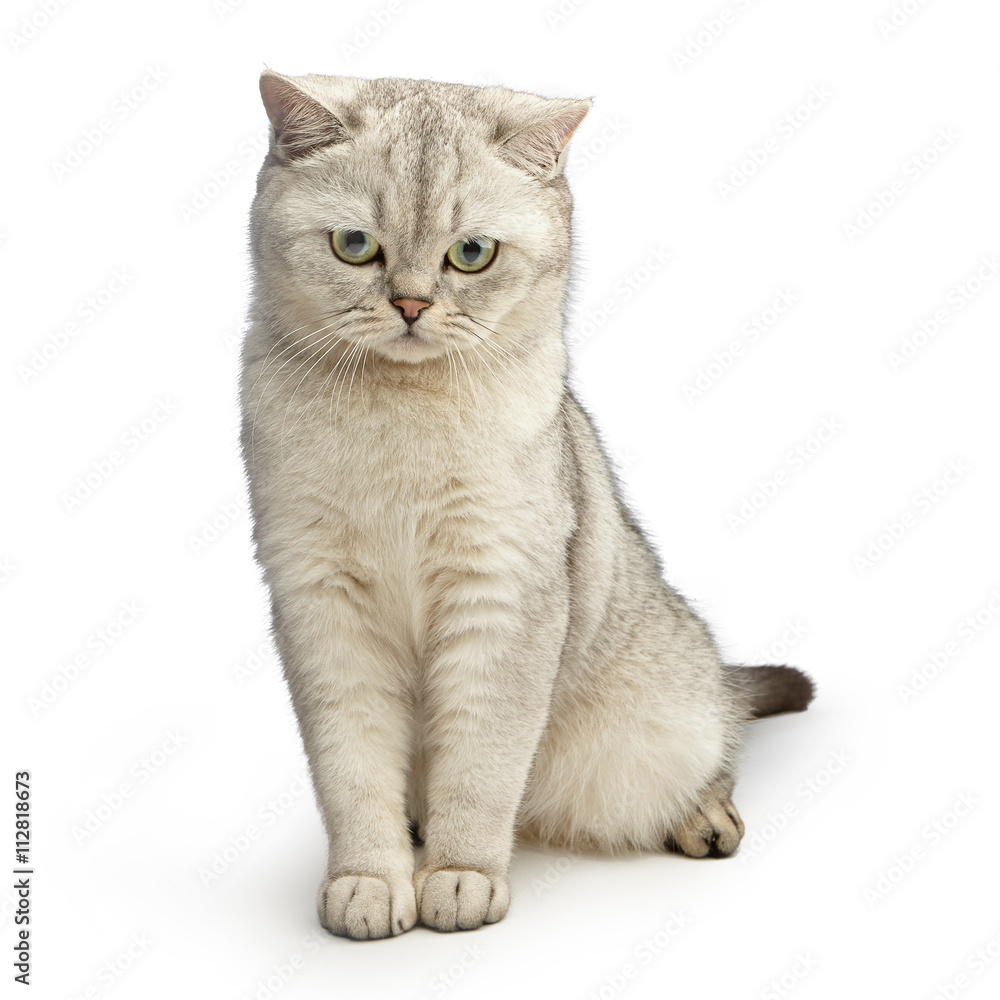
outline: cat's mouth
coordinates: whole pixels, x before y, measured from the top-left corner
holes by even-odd
[[[391,359],[415,362],[426,359],[441,352],[439,346],[410,327],[408,329],[384,342],[380,346],[381,350]]]
[[[408,350],[414,350],[422,347],[431,346],[429,341],[411,328],[391,339],[390,343],[399,349]]]

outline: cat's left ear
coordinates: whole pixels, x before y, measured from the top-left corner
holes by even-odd
[[[591,108],[592,100],[552,100],[546,100],[541,112],[535,114],[530,122],[522,125],[500,141],[499,152],[511,163],[544,179],[549,179],[561,173],[565,158],[564,154],[570,139]]]

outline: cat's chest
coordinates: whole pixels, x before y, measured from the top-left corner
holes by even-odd
[[[298,474],[314,488],[321,485],[333,495],[368,508],[379,503],[417,505],[436,496],[447,484],[460,481],[486,500],[494,492],[520,488],[530,490],[532,481],[538,482],[542,469],[552,461],[551,421],[536,407],[497,400],[483,391],[460,400],[387,393],[373,398],[357,398],[341,409],[331,408],[321,398],[296,415],[293,435],[285,435],[284,448],[295,453],[294,464]]]
[[[382,530],[386,523],[422,522],[455,515],[461,509],[467,516],[523,507],[551,486],[553,458],[552,442],[543,435],[520,435],[508,425],[491,427],[483,420],[464,414],[451,421],[432,414],[361,412],[360,408],[348,419],[331,420],[320,417],[298,421],[293,435],[276,444],[273,482],[291,504],[308,509],[311,501],[328,508],[341,521],[358,529]]]
[[[299,396],[290,407],[287,420],[268,419],[270,460],[264,464],[266,478],[261,515],[286,526],[280,533],[291,549],[319,559],[318,573],[338,564],[366,577],[384,574],[387,565],[408,575],[432,566],[464,564],[469,553],[536,549],[543,536],[557,546],[569,523],[565,490],[560,480],[561,445],[557,423],[538,399],[513,401],[509,392],[497,400],[482,392],[445,406],[413,394],[400,398],[362,398],[358,392],[338,410],[318,396],[308,403]]]
[[[317,484],[321,482],[331,495],[369,507],[383,502],[389,506],[418,505],[435,497],[447,483],[460,480],[484,498],[510,480],[516,470],[543,459],[538,449],[530,445],[522,446],[468,427],[358,419],[351,425],[334,427],[316,439],[310,465],[311,474]]]

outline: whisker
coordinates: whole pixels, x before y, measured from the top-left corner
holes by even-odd
[[[347,409],[348,421],[350,418],[350,405],[351,391],[353,387],[354,378],[357,371],[359,361],[362,356],[362,352],[358,352],[357,356],[355,359],[351,375],[350,383],[348,388]],[[363,345],[362,346],[360,341],[358,342],[364,349],[363,353],[367,354],[367,347]]]
[[[366,343],[362,354],[361,371],[359,375],[359,386],[362,402],[362,408],[365,409],[364,386],[365,370],[368,356],[371,349],[371,345]]]
[[[336,347],[339,341],[335,339],[329,345],[315,360],[289,395],[286,405],[279,434],[279,456],[283,470],[285,466],[284,459],[285,427],[289,411],[296,393],[311,373]]]
[[[474,384],[473,379],[465,360],[463,353],[459,350],[458,358],[461,362],[464,369],[469,380],[470,391],[476,404],[478,421],[480,428],[482,425],[482,411],[479,396]]]
[[[342,381],[346,376],[351,358],[357,346],[355,343],[349,350],[345,351],[334,367],[334,376],[330,399],[331,413],[331,421],[334,426],[339,415],[339,401],[342,388]],[[333,407],[336,402],[336,408]]]
[[[342,371],[342,378],[338,380],[340,385],[337,395],[337,400],[335,414],[335,420],[339,415],[340,398],[343,392],[344,384],[347,380],[347,370],[355,356],[359,353],[362,346],[360,342],[356,342],[349,353],[347,361]]]
[[[255,458],[255,433],[261,407],[267,395],[268,390],[276,377],[280,374],[284,366],[306,351],[304,347],[282,362],[274,372],[266,385],[259,395],[251,424],[250,439],[249,443],[252,458]],[[315,346],[319,347],[331,339],[336,339],[338,335],[338,330],[331,330],[319,339]],[[309,360],[308,355],[282,383],[283,387]],[[327,330],[336,325],[331,324],[309,334],[307,339]]]
[[[462,413],[461,385],[458,375],[457,365],[454,360],[452,347],[450,343],[445,343],[446,352],[449,368],[449,399],[454,394],[457,401],[457,408],[455,422],[455,427],[456,431],[461,425]]]
[[[257,383],[267,369],[271,355],[278,349],[289,349],[306,341],[318,331],[313,331],[290,344],[286,343],[289,338],[312,324],[304,324],[304,325],[279,336],[275,343],[267,353],[262,363],[261,369],[251,388],[255,388]],[[353,311],[360,307],[348,307],[317,317],[317,321],[324,321]],[[326,329],[326,326],[319,329]]]
[[[481,354],[479,356],[481,362],[491,374],[503,392],[507,400],[508,405],[512,408],[516,405],[513,399],[509,383],[502,380],[495,372],[490,364],[490,357],[492,358],[493,362],[499,365],[505,373],[512,379],[516,379],[516,373],[511,370],[504,359],[494,354],[488,357]],[[492,350],[489,342],[484,341],[482,346],[488,350]]]
[[[486,360],[482,350],[488,351],[496,363],[500,365],[504,372],[512,376],[516,374],[510,367],[511,362],[519,364],[526,375],[529,371],[518,359],[504,352],[494,343],[480,336],[473,331],[464,326],[459,326],[458,328],[477,337],[480,343],[475,351],[486,368],[501,387],[506,388],[505,384],[496,373]],[[508,401],[512,400],[508,391],[507,395]]]
[[[499,352],[510,361],[520,366],[526,374],[531,370],[519,359],[495,340],[488,340],[469,328],[467,331],[478,339],[483,343],[487,343],[491,345],[495,352]],[[462,312],[449,315],[456,315],[469,320],[484,329],[498,337],[501,335],[496,331],[470,314]]]
[[[446,343],[446,356],[448,361],[449,381],[449,398],[453,395],[453,362],[451,345]],[[460,405],[458,419],[460,423]]]
[[[519,367],[524,374],[531,374],[532,369],[528,366],[519,358],[494,341],[483,339],[482,344],[490,349],[495,355],[503,357],[509,362]]]
[[[330,383],[329,396],[330,400],[328,413],[331,430],[335,427],[336,416],[334,410],[334,400],[338,398],[337,389],[340,379],[340,375],[346,371],[347,363],[350,357],[350,351],[345,351],[333,366],[327,378]],[[324,383],[324,390],[327,384]]]
[[[496,345],[477,334],[462,323],[452,322],[452,326],[456,329],[476,337],[480,342],[472,351],[476,356],[479,362],[491,376],[503,393],[508,405],[512,408],[516,405],[511,394],[509,383],[502,380],[490,363],[490,358],[502,368],[504,372],[513,378],[515,374],[506,363],[506,359],[496,353]],[[470,382],[470,386],[475,387],[471,371],[466,365],[466,369]],[[465,365],[464,352],[456,350],[461,362]],[[482,412],[477,393],[477,406],[481,416]],[[448,316],[463,316],[464,314],[453,313]],[[483,350],[488,351],[489,355],[483,353]]]
[[[276,370],[272,373],[271,378],[262,391],[260,398],[264,398],[271,383],[281,371],[283,367],[297,357],[308,352],[310,345],[306,345],[287,357],[282,359]],[[326,342],[332,334],[326,333],[335,327],[336,323],[330,323],[311,332],[299,340],[296,344],[305,342],[321,334],[325,334],[313,346],[318,346]],[[302,363],[308,363],[308,355]],[[263,370],[258,377],[258,381],[263,374]]]

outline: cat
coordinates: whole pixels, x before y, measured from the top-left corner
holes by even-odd
[[[707,625],[663,579],[659,561],[621,499],[594,427],[567,385],[564,315],[571,262],[571,199],[563,172],[567,143],[589,110],[589,100],[550,99],[508,89],[407,80],[264,73],[259,87],[273,129],[251,213],[252,299],[241,374],[242,442],[258,556],[271,597],[274,637],[284,668],[329,842],[328,862],[317,900],[320,921],[330,932],[355,938],[385,938],[421,924],[447,932],[499,921],[510,905],[508,874],[515,839],[574,850],[672,850],[696,857],[730,855],[745,831],[731,798],[741,730],[749,718],[807,707],[813,683],[793,667],[726,667]]]

